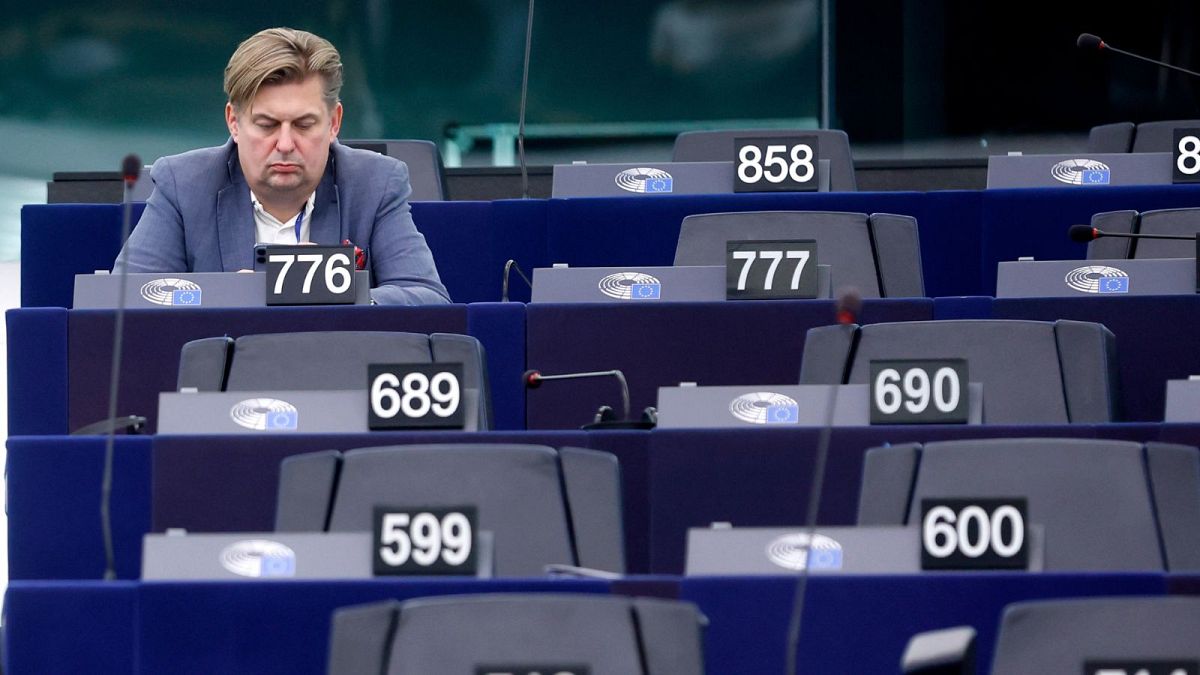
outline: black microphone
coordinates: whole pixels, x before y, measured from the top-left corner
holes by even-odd
[[[113,350],[111,362],[109,401],[107,420],[108,426],[105,443],[105,453],[101,489],[100,515],[106,565],[103,576],[104,580],[114,580],[116,576],[110,507],[111,500],[117,408],[123,341],[123,330],[128,273],[127,261],[122,260],[114,324]],[[136,154],[129,154],[122,160],[121,169],[123,181],[123,207],[122,230],[120,241],[123,248],[130,234],[132,214],[131,191],[141,172],[142,162]]]
[[[1083,32],[1077,39],[1077,47],[1087,49],[1107,50],[1114,52],[1162,67],[1174,70],[1196,77],[1200,77],[1200,73],[1183,68],[1172,64],[1142,56],[1134,53],[1119,49],[1105,42],[1097,36]]]
[[[1087,33],[1082,33],[1077,39],[1077,47],[1087,49],[1102,49],[1106,47],[1105,43],[1098,36]]]
[[[551,375],[543,375],[540,371],[531,369],[526,371],[521,378],[526,388],[531,389],[539,388],[544,381],[579,379],[602,377],[613,377],[619,382],[622,399],[622,408],[623,416],[618,420],[613,419],[611,408],[607,406],[602,406],[596,417],[595,424],[599,426],[620,426],[624,428],[650,428],[645,422],[638,422],[629,420],[630,410],[630,396],[627,381],[622,371],[616,369],[604,371],[582,372]]]
[[[797,671],[797,657],[802,625],[807,583],[809,577],[811,545],[816,533],[818,512],[821,501],[839,386],[840,382],[829,386],[824,423],[820,431],[815,458],[805,524],[806,538],[801,547],[804,552],[804,564],[800,571],[794,593],[792,614],[790,618],[787,635],[787,652],[785,656],[785,674],[794,675]],[[835,318],[838,324],[849,325],[857,323],[863,302],[861,293],[856,287],[845,287],[838,290],[835,305]]]
[[[1164,234],[1146,234],[1111,232],[1104,231],[1089,225],[1077,224],[1071,226],[1068,231],[1069,238],[1075,242],[1086,243],[1102,237],[1111,237],[1137,239],[1152,239],[1195,241],[1197,236]]]
[[[530,279],[517,264],[514,259],[509,259],[505,264],[504,268],[502,284],[501,302],[509,302],[509,296],[508,292],[511,272],[514,268],[520,277],[531,290],[532,288],[532,283]]]
[[[529,198],[529,191],[527,165],[524,143],[525,139],[525,129],[526,107],[528,88],[528,78],[530,68],[534,10],[535,0],[529,0],[529,4],[527,20],[527,26],[521,88],[517,140],[520,172],[522,181],[522,194],[525,199]]]
[[[846,325],[857,323],[858,317],[861,312],[863,300],[860,291],[855,287],[846,287],[839,289],[835,306],[837,324]]]

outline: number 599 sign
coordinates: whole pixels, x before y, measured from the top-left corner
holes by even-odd
[[[368,368],[368,426],[370,430],[430,427],[463,428],[464,412],[462,378],[463,368],[461,363],[440,364],[371,364]]]

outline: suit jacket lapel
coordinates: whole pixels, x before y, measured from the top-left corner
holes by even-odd
[[[325,173],[317,188],[310,228],[310,241],[323,245],[338,245],[347,238],[342,229],[338,192],[335,177],[334,155],[331,149]]]
[[[223,271],[229,272],[253,268],[253,248],[255,244],[256,232],[249,188],[242,175],[237,155],[236,145],[233,145],[228,167],[229,181],[226,186],[217,193],[216,225]]]

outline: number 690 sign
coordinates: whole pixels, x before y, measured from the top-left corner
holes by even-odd
[[[461,363],[439,364],[371,364],[368,368],[368,427],[372,430],[433,427],[462,428],[465,422],[462,379],[463,368]]]
[[[963,359],[944,359],[940,360],[871,360],[870,365],[870,424],[882,424],[967,423],[969,412],[969,392],[967,362]]]

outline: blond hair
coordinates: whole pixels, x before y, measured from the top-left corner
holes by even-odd
[[[272,28],[261,31],[242,42],[232,55],[224,72],[224,89],[229,102],[241,112],[252,102],[262,86],[301,82],[314,73],[323,77],[324,88],[323,97],[331,108],[338,102],[342,81],[342,65],[339,53],[330,42],[309,32],[288,28]]]

